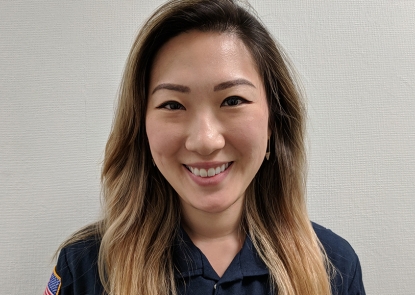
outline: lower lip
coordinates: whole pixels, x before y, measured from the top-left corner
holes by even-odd
[[[183,167],[187,172],[190,178],[197,184],[201,186],[213,186],[217,185],[222,182],[232,168],[233,164],[234,163],[230,164],[228,168],[222,172],[211,177],[203,177],[197,176],[192,173],[184,166]]]

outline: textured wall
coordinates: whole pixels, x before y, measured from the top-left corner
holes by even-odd
[[[264,22],[286,49],[300,73],[308,97],[309,119],[308,133],[309,165],[308,200],[312,219],[332,229],[350,241],[361,258],[367,294],[413,294],[415,269],[415,115],[415,0],[297,1],[251,0]],[[96,218],[99,213],[99,173],[104,147],[111,125],[115,98],[125,60],[134,36],[143,20],[161,1],[75,1],[15,1],[0,1],[0,278],[1,294],[42,294],[53,266],[52,255],[60,243],[73,231]]]

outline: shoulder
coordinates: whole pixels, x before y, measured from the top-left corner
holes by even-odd
[[[328,256],[336,260],[342,260],[343,258],[347,260],[351,258],[355,258],[356,254],[354,250],[350,244],[344,239],[330,230],[316,223],[312,223],[313,228],[317,236],[324,247]]]
[[[100,282],[97,263],[100,243],[100,239],[92,237],[90,238],[75,242],[65,247],[60,251],[55,271],[57,275],[61,278],[61,286],[59,295],[64,295],[103,294],[103,289]]]
[[[330,230],[322,226],[315,223],[312,223],[313,228],[317,236],[325,250],[330,261],[335,268],[336,273],[332,281],[332,288],[338,292],[333,294],[348,294],[350,295],[365,294],[362,278],[362,273],[359,259],[356,253],[350,244],[344,239]]]

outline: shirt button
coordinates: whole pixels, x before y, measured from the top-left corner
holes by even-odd
[[[214,288],[216,291],[216,286],[217,286],[215,283]]]

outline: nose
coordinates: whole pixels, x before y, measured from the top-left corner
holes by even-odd
[[[200,114],[193,120],[189,126],[189,132],[185,144],[186,149],[190,151],[195,152],[203,156],[207,156],[210,155],[216,151],[222,149],[225,145],[225,139],[222,133],[221,123],[214,115],[205,113],[201,115]]]

